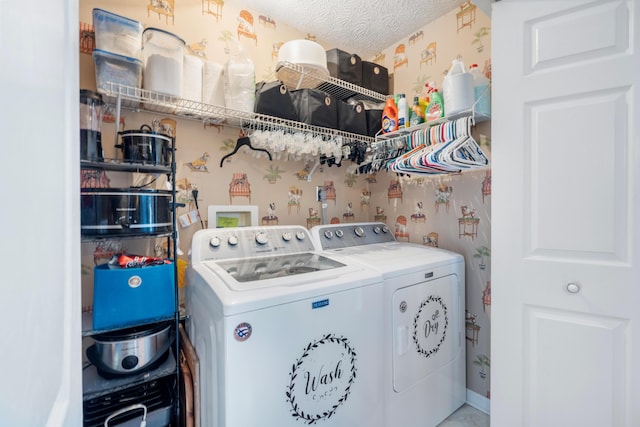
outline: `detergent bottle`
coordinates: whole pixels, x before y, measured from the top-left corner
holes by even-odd
[[[409,118],[410,116],[409,123],[410,126],[415,126],[420,124],[424,122],[424,111],[419,101],[419,97],[415,95],[412,107],[410,111]]]
[[[389,96],[386,100],[382,115],[382,132],[385,133],[392,132],[398,130],[398,112],[396,104],[393,97]]]
[[[401,129],[405,128],[409,126],[409,112],[408,105],[405,94],[400,94],[399,99],[397,106],[398,116],[398,128]]]
[[[464,63],[460,60],[454,59],[442,85],[444,102],[448,116],[468,110],[473,109],[474,97],[474,93],[473,78],[471,74],[467,72]]]
[[[474,110],[476,114],[489,117],[491,114],[491,104],[490,81],[479,69],[477,64],[472,64],[469,71],[473,78],[474,90]]]

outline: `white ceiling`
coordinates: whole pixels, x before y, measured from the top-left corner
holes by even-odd
[[[243,0],[243,5],[259,13],[272,18],[275,22],[284,24],[314,36],[328,48],[336,47],[348,52],[357,54],[364,58],[369,58],[415,32],[430,22],[458,7],[466,0],[253,0]],[[490,16],[490,0],[478,0],[473,2]]]

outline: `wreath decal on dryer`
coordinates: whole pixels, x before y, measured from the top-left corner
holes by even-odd
[[[357,354],[347,338],[326,333],[321,339],[309,343],[305,348],[301,356],[292,366],[289,384],[285,393],[287,402],[291,405],[291,415],[309,425],[315,424],[319,420],[330,418],[347,399],[351,393],[351,389],[356,377],[356,366]],[[327,398],[329,405],[328,409],[315,413],[304,409],[305,403],[296,398],[297,393],[304,393],[309,399],[309,380],[311,376],[310,372],[305,370],[305,362],[314,363],[313,353],[327,345],[337,345],[342,358],[337,364],[333,373],[332,380],[336,379],[338,370],[349,374],[348,378],[338,399],[332,402]],[[304,390],[296,390],[297,381],[304,376],[306,377],[306,386]],[[347,362],[349,366],[342,369],[341,364],[343,360]],[[324,395],[320,394],[319,400],[326,398],[326,391]],[[316,394],[313,394],[312,400],[316,401]],[[326,383],[329,373],[324,376]],[[312,384],[319,384],[322,380],[317,382]],[[319,372],[322,372],[323,365]]]
[[[448,324],[447,307],[443,302],[441,297],[431,295],[425,300],[421,304],[415,317],[414,316],[413,340],[417,348],[417,352],[427,358],[438,352],[443,342],[445,341]],[[440,310],[437,308],[431,317],[432,318],[420,323],[420,319],[423,309],[431,303],[437,303],[439,307],[443,311],[442,315],[444,318],[444,326],[442,329],[442,335],[435,347],[427,350],[421,346],[419,338],[419,328],[425,337],[427,337],[433,333],[437,334],[440,327],[439,320],[441,316]]]

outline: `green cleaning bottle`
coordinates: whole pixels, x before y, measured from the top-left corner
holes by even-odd
[[[445,114],[444,105],[442,94],[436,89],[430,93],[430,102],[427,108],[425,118],[427,122],[435,120],[442,118]]]

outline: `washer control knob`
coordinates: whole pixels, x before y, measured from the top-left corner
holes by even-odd
[[[374,233],[376,234],[380,234],[382,230],[381,229],[379,226],[375,226],[373,229]]]
[[[234,246],[238,244],[238,237],[235,235],[230,235],[228,239],[228,243],[230,246]]]
[[[354,230],[355,235],[359,237],[363,237],[365,235],[365,231],[363,227],[359,226],[356,226]]]
[[[264,232],[258,232],[255,236],[255,240],[258,244],[263,245],[267,243],[268,241],[268,235]]]
[[[389,232],[389,228],[387,226],[383,226],[382,228],[382,232],[386,234],[387,233]]]
[[[283,240],[288,242],[289,241],[292,239],[292,235],[291,232],[283,232],[282,237]]]
[[[296,234],[296,238],[301,241],[305,240],[306,235],[305,234],[303,231],[297,231]]]
[[[209,242],[210,246],[215,248],[219,247],[221,243],[221,239],[219,237],[215,236],[211,238]]]
[[[340,229],[339,229],[335,231],[335,235],[339,238],[342,238],[344,236],[344,232]]]
[[[330,239],[332,238],[334,234],[333,231],[329,230],[325,230],[324,233],[324,235],[326,239]]]

